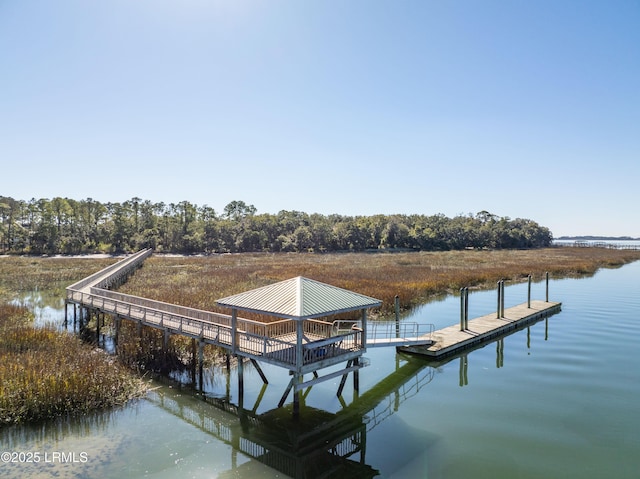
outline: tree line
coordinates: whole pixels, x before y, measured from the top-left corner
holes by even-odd
[[[276,214],[258,213],[255,207],[242,201],[231,201],[220,214],[208,206],[198,206],[187,201],[167,204],[134,198],[121,203],[102,203],[89,198],[80,201],[67,198],[21,200],[0,196],[0,252],[23,254],[77,254],[101,252],[116,253],[127,252],[149,247],[159,252],[185,253],[266,252],[320,252],[404,249],[433,251],[472,248],[533,248],[550,246],[552,239],[550,230],[529,219],[499,217],[486,211],[450,218],[443,215],[390,215],[356,216],[309,214],[298,211],[281,211]]]

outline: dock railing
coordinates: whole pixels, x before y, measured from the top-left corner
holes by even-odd
[[[362,331],[358,329],[353,329],[350,333],[338,335],[321,340],[311,342],[303,345],[303,363],[306,364],[314,363],[320,360],[328,359],[340,356],[344,354],[362,349]]]
[[[93,287],[90,292],[72,291],[71,299],[92,308],[138,321],[146,325],[203,340],[208,343],[228,348],[232,346],[231,316],[162,302]],[[267,323],[241,318],[237,318],[236,347],[239,352],[267,358],[292,366],[296,364],[295,345],[291,341],[291,335],[296,333],[296,320],[283,320]],[[346,334],[331,337],[332,323],[316,320],[305,320],[303,331],[314,339],[319,337],[328,339],[314,340],[305,339],[303,358],[304,364],[335,357],[360,349],[362,330],[354,330]]]

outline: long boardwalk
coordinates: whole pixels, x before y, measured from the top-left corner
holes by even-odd
[[[165,331],[165,335],[176,334],[199,340],[200,344],[212,344],[229,350],[235,354],[288,368],[296,365],[296,321],[286,320],[265,323],[236,317],[236,327],[232,328],[233,316],[190,308],[111,291],[106,288],[123,283],[132,272],[151,254],[151,250],[142,250],[68,287],[66,303],[113,315],[117,321],[124,319]],[[336,336],[332,335],[332,323],[315,320],[305,320],[303,325],[305,341],[303,345],[303,361],[309,368],[322,367],[333,360],[346,361],[362,354],[362,331],[355,329]]]
[[[459,325],[450,326],[436,331],[432,334],[433,344],[426,346],[411,346],[397,348],[403,351],[426,356],[437,359],[456,354],[492,340],[540,319],[559,312],[561,308],[561,303],[533,300],[529,304],[525,303],[504,310],[504,314],[499,318],[496,312],[470,320],[464,329]]]
[[[354,321],[354,326],[347,329],[336,329],[337,324],[312,318],[292,319],[282,319],[268,323],[241,318],[234,314],[229,315],[180,306],[116,292],[108,289],[125,282],[129,275],[133,273],[152,252],[149,248],[134,254],[68,287],[66,293],[66,304],[74,304],[74,318],[77,314],[76,307],[114,316],[117,331],[120,320],[124,319],[165,331],[165,341],[172,334],[190,337],[199,342],[199,348],[206,344],[222,347],[232,354],[272,364],[302,373],[309,373],[346,361],[356,361],[369,346],[413,344],[429,344],[429,338],[419,338],[415,329],[413,337],[371,338],[371,344],[367,344],[366,322]],[[356,363],[347,367],[349,371],[354,371],[363,365]]]

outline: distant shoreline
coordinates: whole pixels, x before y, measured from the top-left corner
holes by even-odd
[[[606,236],[562,236],[554,239],[555,240],[571,240],[594,241],[639,241],[640,238],[635,238],[627,236],[612,237]]]

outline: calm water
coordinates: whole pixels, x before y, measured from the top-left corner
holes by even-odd
[[[214,369],[205,380],[206,402],[185,389],[154,383],[149,397],[125,408],[73,421],[52,422],[33,427],[3,429],[0,433],[0,451],[41,452],[40,464],[0,464],[1,477],[200,478],[225,477],[244,478],[301,476],[328,477],[465,478],[637,478],[640,470],[640,368],[636,365],[640,336],[640,261],[619,269],[599,271],[593,278],[550,281],[550,300],[563,302],[562,312],[494,343],[439,365],[396,354],[393,349],[368,350],[371,365],[360,372],[360,396],[355,398],[350,377],[343,395],[344,406],[336,395],[339,379],[315,385],[308,393],[300,424],[290,420],[290,409],[274,410],[290,377],[282,369],[264,366],[270,384],[264,388],[255,370],[245,368],[245,391],[240,415],[221,410],[215,398],[229,397],[232,405],[238,405],[237,375]],[[434,323],[438,328],[458,323],[460,298],[449,297],[420,308],[408,320]],[[496,292],[470,292],[470,318],[495,310]],[[526,301],[526,284],[506,287],[506,307]],[[54,452],[77,453],[74,461],[55,461]],[[60,309],[40,304],[50,319],[60,318]],[[533,286],[533,299],[544,299],[544,283]],[[252,457],[261,457],[270,467]]]

